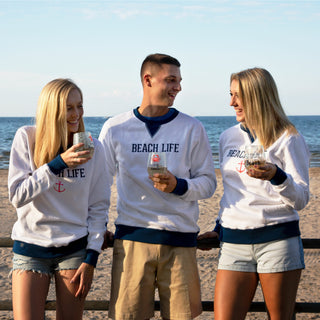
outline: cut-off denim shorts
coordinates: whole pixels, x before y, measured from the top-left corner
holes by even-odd
[[[274,273],[300,269],[305,269],[303,247],[300,236],[297,236],[282,240],[278,240],[259,244],[235,244],[222,242],[220,245],[220,255],[218,269],[247,272],[268,273]]]
[[[16,270],[25,271],[32,271],[37,273],[46,274],[51,276],[56,272],[62,270],[66,270],[77,269],[85,259],[86,255],[86,250],[82,249],[72,254],[57,258],[37,258],[21,255],[14,253],[13,260],[13,264],[12,271]]]

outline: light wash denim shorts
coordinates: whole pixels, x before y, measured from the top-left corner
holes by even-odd
[[[220,245],[220,253],[218,269],[227,270],[247,272],[268,273],[274,273],[300,269],[305,269],[303,247],[300,236],[297,236],[282,240],[278,240],[259,244],[235,244],[222,242]]]
[[[86,255],[86,250],[82,249],[72,254],[65,256],[57,258],[37,258],[21,255],[14,253],[13,260],[13,264],[12,271],[16,270],[25,271],[31,271],[43,274],[47,274],[51,276],[57,271],[64,270],[78,269],[78,268],[85,259]]]

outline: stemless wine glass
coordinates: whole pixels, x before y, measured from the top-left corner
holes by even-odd
[[[80,157],[87,158],[92,157],[94,152],[94,146],[93,139],[90,132],[86,131],[87,132],[80,132],[74,133],[73,138],[73,145],[80,144],[78,143],[82,143],[85,144],[81,147],[76,150],[78,151],[90,151],[90,153],[85,155],[83,155]]]
[[[255,165],[264,165],[266,162],[265,154],[264,149],[262,145],[249,145],[245,147],[245,166],[247,170]]]
[[[165,174],[167,172],[166,153],[162,152],[150,152],[148,156],[148,160],[147,169],[149,176],[153,176],[153,174],[157,173],[161,174]]]

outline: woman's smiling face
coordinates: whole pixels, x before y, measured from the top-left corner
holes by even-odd
[[[68,96],[67,103],[67,121],[68,133],[74,133],[78,131],[81,118],[82,118],[84,111],[83,112],[82,98],[80,92],[76,89],[72,89],[69,94]]]
[[[230,85],[230,95],[231,97],[230,102],[230,106],[233,106],[236,113],[236,119],[238,122],[245,123],[245,117],[244,108],[240,99],[239,94],[239,82],[236,80],[232,80],[231,84]]]

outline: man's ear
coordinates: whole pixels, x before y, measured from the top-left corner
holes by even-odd
[[[152,78],[150,74],[145,74],[143,78],[144,82],[144,85],[150,87],[152,86],[151,79]]]

